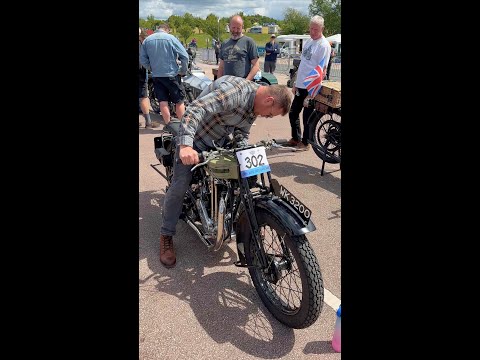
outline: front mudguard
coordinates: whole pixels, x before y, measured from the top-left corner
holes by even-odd
[[[256,213],[257,209],[267,212],[277,219],[280,223],[284,225],[287,232],[290,237],[303,235],[309,232],[316,230],[316,228],[312,220],[310,218],[308,224],[304,223],[300,216],[296,214],[292,207],[277,196],[272,197],[258,198],[254,200]],[[246,266],[245,251],[245,239],[250,236],[250,228],[246,212],[244,210],[238,219],[236,229],[236,233],[237,251],[240,265]]]

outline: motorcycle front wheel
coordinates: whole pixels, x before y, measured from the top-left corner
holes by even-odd
[[[297,236],[289,236],[286,227],[270,213],[263,210],[257,209],[257,220],[259,227],[259,236],[268,260],[268,269],[261,269],[258,257],[258,251],[251,236],[247,237],[245,241],[245,254],[251,278],[258,294],[267,308],[277,320],[289,327],[298,329],[307,327],[313,324],[320,315],[323,305],[324,292],[322,276],[317,259],[305,235]]]

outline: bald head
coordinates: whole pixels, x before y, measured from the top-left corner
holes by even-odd
[[[243,26],[243,20],[240,15],[235,15],[230,18],[229,28],[230,30],[231,39],[236,40],[243,36],[242,32]]]

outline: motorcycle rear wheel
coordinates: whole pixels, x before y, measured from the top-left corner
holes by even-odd
[[[322,276],[317,259],[305,235],[291,237],[283,224],[270,213],[257,209],[257,219],[262,240],[262,245],[269,260],[269,268],[266,273],[258,266],[257,251],[250,235],[245,241],[245,257],[248,265],[257,265],[249,268],[250,275],[257,292],[265,306],[277,320],[289,327],[298,329],[307,327],[313,324],[320,315],[323,305],[324,292]],[[276,281],[271,279],[272,273]]]

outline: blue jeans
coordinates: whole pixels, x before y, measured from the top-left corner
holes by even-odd
[[[191,169],[194,165],[184,165],[179,158],[179,150],[177,147],[173,169],[173,173],[172,182],[166,193],[164,201],[162,221],[162,226],[160,232],[163,235],[173,236],[176,232],[176,225],[182,210],[184,196],[190,183],[192,176]]]

